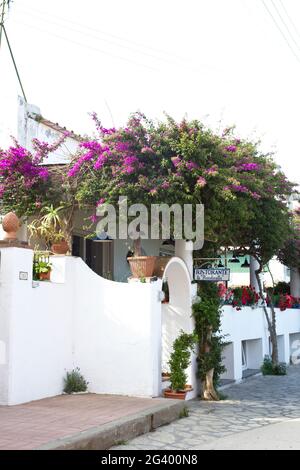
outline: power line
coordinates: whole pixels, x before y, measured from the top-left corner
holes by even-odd
[[[1,3],[0,8],[2,7],[1,15],[0,28],[0,46],[1,48],[2,34],[4,21],[5,9],[6,4],[5,0],[3,0],[2,5]]]
[[[20,22],[16,20],[13,20],[15,23],[20,24],[31,29],[35,29],[43,33],[45,33],[49,35],[76,45],[85,48],[116,58],[125,61],[132,63],[140,67],[144,67],[151,70],[158,71],[158,69],[132,60],[131,59],[116,55],[117,54],[112,54],[106,51],[93,46],[90,46],[82,43],[65,37],[38,27],[34,25],[30,25],[23,22]]]
[[[300,63],[300,61],[299,57],[294,50],[291,45],[285,34],[282,30],[280,26],[274,17],[272,13],[268,7],[265,2],[265,0],[261,0],[263,5],[277,28],[284,39],[290,50],[295,57],[298,62]]]
[[[279,0],[279,2],[286,15],[294,29],[294,30],[300,39],[300,34],[298,29],[292,19],[282,1],[283,0]]]
[[[73,21],[72,20],[63,18],[60,16],[50,13],[43,12],[34,8],[30,7],[29,10],[43,16],[46,16],[48,21],[50,16],[63,22],[72,24],[88,30],[96,32],[103,35],[108,36],[123,42],[125,41],[141,48],[147,49],[169,56],[171,55],[178,60],[186,62],[190,61],[187,58],[178,56],[172,52],[156,48],[143,44],[137,42],[127,38],[120,36],[89,26],[87,26],[79,22]],[[24,11],[28,12],[28,9],[24,10]]]
[[[58,23],[48,18],[46,19],[42,18],[43,21],[47,21],[47,23],[51,23],[61,28],[67,29],[74,32],[102,41],[106,42],[115,46],[135,52],[139,54],[147,56],[163,62],[168,62],[174,65],[174,64],[178,65],[178,64],[174,62],[174,60],[161,57],[158,56],[153,54],[146,51],[139,50],[131,46],[128,46],[124,44],[121,44],[106,38],[101,38],[95,35],[85,31],[81,31],[75,28],[69,26],[65,26]],[[29,14],[27,10],[25,13]],[[31,16],[33,14],[31,13],[30,13]],[[91,28],[86,28],[89,29]]]
[[[27,99],[25,93],[20,76],[18,70],[16,63],[11,47],[6,30],[6,29],[3,23],[1,25],[4,32],[4,33],[9,50],[11,57],[15,70],[17,76],[22,92],[25,101],[27,104]]]
[[[271,0],[271,2],[281,20],[285,27],[290,37],[296,46],[299,51],[300,49],[299,44],[297,42],[294,38],[294,37],[289,27],[282,16],[279,9],[278,10],[277,6],[273,0]]]

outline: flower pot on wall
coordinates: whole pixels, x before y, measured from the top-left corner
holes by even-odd
[[[50,280],[50,271],[49,271],[45,273],[40,272],[42,273],[39,273],[39,280],[43,281],[48,280]]]
[[[129,263],[132,274],[134,278],[147,277],[151,277],[153,274],[155,265],[156,257],[152,256],[136,256],[132,257],[128,257],[127,259]]]
[[[64,255],[68,252],[69,248],[68,243],[65,241],[63,240],[57,243],[52,244],[51,249],[54,254]]]
[[[185,400],[186,396],[188,390],[180,391],[174,391],[170,389],[166,389],[164,392],[164,397],[167,398],[176,399]]]

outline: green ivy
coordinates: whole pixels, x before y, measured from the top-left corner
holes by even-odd
[[[199,345],[199,352],[197,360],[198,364],[198,369],[197,374],[202,382],[205,378],[206,374],[212,369],[214,369],[214,385],[217,386],[219,381],[220,376],[226,369],[222,363],[222,352],[226,344],[223,336],[219,334],[221,326],[221,308],[217,285],[213,283],[204,282],[199,284],[199,288],[198,292],[201,300],[193,305],[193,314],[195,321],[195,333],[197,334]],[[205,351],[205,345],[209,346],[209,352]]]

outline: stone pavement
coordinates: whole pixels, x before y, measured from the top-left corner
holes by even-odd
[[[224,391],[228,398],[219,402],[206,402],[196,401],[186,402],[189,409],[189,416],[132,440],[125,445],[112,447],[112,449],[124,450],[135,449],[158,450],[168,449],[172,450],[225,449],[300,449],[300,365],[288,367],[288,376],[260,376],[251,378],[240,384],[234,385]]]
[[[170,400],[107,395],[86,394],[82,395],[63,395],[14,406],[0,406],[0,450],[25,450],[41,448],[77,448],[90,448],[105,449],[127,436],[134,437],[175,419],[179,416],[183,406],[182,402]]]

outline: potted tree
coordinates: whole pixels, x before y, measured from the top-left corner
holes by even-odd
[[[194,350],[195,344],[197,340],[195,334],[188,334],[182,331],[181,330],[180,334],[173,343],[173,350],[169,361],[170,371],[170,378],[171,388],[164,391],[165,398],[185,399],[187,392],[191,390],[191,386],[187,385],[187,377],[186,370],[190,364],[190,358],[191,354]]]
[[[45,243],[47,249],[51,251],[55,254],[65,254],[69,251],[69,246],[66,240],[67,237],[64,223],[62,215],[63,209],[64,211],[64,206],[60,206],[56,208],[52,205],[46,207],[41,211],[44,215],[40,218],[33,220],[31,224],[28,227],[30,234],[30,236],[38,239],[42,239]]]

